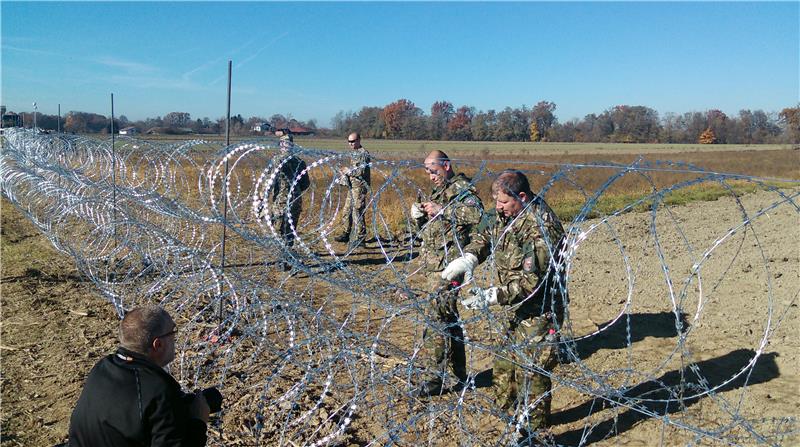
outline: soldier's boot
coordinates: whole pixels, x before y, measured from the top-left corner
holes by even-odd
[[[348,247],[352,250],[353,249],[361,247],[362,248],[366,247],[366,234],[365,227],[360,228],[362,229],[353,228],[353,230],[350,234],[349,238],[350,242]]]
[[[364,237],[358,237],[360,238],[355,238],[350,240],[348,247],[351,251],[357,248],[362,248],[366,246],[366,243]]]
[[[429,328],[425,328],[423,332],[423,342],[426,354],[424,355],[426,366],[436,373],[428,380],[421,383],[415,391],[416,397],[422,398],[443,394],[443,373],[446,369],[446,357],[447,347],[446,342],[442,335],[434,332]]]
[[[544,446],[555,445],[555,442],[549,429],[550,425],[550,413],[551,399],[548,397],[534,407],[529,414],[526,427],[520,429],[520,436],[517,445],[522,446]]]
[[[516,442],[516,447],[538,447],[542,444],[537,443],[535,438],[525,429],[520,429],[520,435]]]
[[[450,327],[450,360],[453,372],[459,382],[451,389],[455,392],[459,392],[468,387],[472,388],[466,368],[466,357],[465,348],[463,340],[463,329],[459,326]]]
[[[472,390],[474,389],[474,384],[471,382],[469,377],[465,371],[464,373],[460,374],[456,374],[458,382],[451,388],[452,391],[458,393],[465,389]]]
[[[516,443],[516,447],[545,447],[555,445],[555,441],[552,436],[548,431],[534,431],[522,428],[524,429],[520,429],[520,435]]]
[[[547,430],[550,426],[552,396],[550,394],[552,387],[550,378],[546,376],[537,374],[533,374],[529,379],[530,387],[529,391],[531,395],[541,399],[534,407],[530,409],[528,419],[528,428],[530,431]]]
[[[578,354],[577,347],[574,341],[560,336],[557,336],[557,340],[559,343],[557,349],[555,349],[555,353],[557,360],[559,364],[569,364],[576,360]]]
[[[520,428],[519,433],[519,437],[517,440],[517,446],[546,447],[558,445],[553,435],[553,432],[548,428],[541,427],[539,428],[534,428],[529,426],[528,428]]]
[[[283,272],[289,271],[293,268],[291,264],[284,261],[279,261],[277,264],[277,269],[280,271],[285,271]]]
[[[443,385],[441,379],[435,379],[423,382],[416,390],[416,396],[420,398],[424,398],[441,395],[443,392]]]

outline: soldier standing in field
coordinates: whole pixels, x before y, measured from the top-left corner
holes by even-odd
[[[270,219],[273,226],[281,236],[287,247],[292,247],[295,239],[295,233],[291,228],[298,226],[298,219],[302,210],[302,202],[301,195],[311,184],[306,169],[306,163],[294,154],[295,150],[292,135],[288,130],[277,130],[275,135],[280,137],[280,150],[271,158],[269,168],[275,173],[275,179],[267,193],[269,204]],[[281,264],[284,270],[288,270],[288,264]]]
[[[496,216],[483,222],[461,257],[451,262],[442,273],[442,278],[448,280],[458,278],[472,271],[478,263],[487,259],[493,249],[498,281],[498,285],[484,289],[474,288],[470,297],[461,302],[469,309],[483,309],[495,305],[503,306],[507,319],[501,335],[502,347],[495,354],[493,369],[493,390],[496,404],[511,414],[528,415],[527,427],[524,420],[519,421],[528,443],[533,433],[549,426],[552,383],[548,375],[529,372],[534,368],[550,372],[557,363],[552,334],[560,324],[563,313],[563,279],[559,272],[564,230],[558,218],[542,198],[532,193],[526,176],[518,171],[504,171],[492,184],[492,192],[496,205]]]
[[[448,363],[458,380],[457,390],[467,385],[466,359],[463,338],[463,329],[458,323],[459,317],[456,303],[458,291],[449,281],[463,282],[463,274],[451,275],[447,282],[442,281],[441,272],[448,263],[464,254],[464,249],[470,241],[471,234],[483,217],[483,206],[470,180],[462,174],[456,174],[447,155],[441,151],[432,151],[424,161],[424,166],[434,187],[427,202],[414,204],[410,211],[415,230],[419,231],[422,244],[418,260],[422,264],[420,270],[426,276],[427,290],[431,291],[430,300],[425,309],[427,321],[440,326],[426,328],[423,335],[424,343],[427,353],[424,360],[429,371],[436,371],[434,375],[420,385],[417,394],[421,397],[442,394]]]
[[[334,240],[338,242],[350,242],[350,249],[364,245],[366,236],[365,213],[370,187],[370,154],[361,144],[360,134],[353,132],[348,137],[348,143],[351,149],[351,166],[342,172],[348,192],[345,204],[342,211],[342,218],[345,223],[341,234],[337,235]]]

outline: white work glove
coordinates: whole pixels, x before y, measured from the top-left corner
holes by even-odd
[[[419,203],[415,203],[411,205],[410,213],[411,217],[415,219],[418,219],[423,217],[427,215],[426,214]]]
[[[478,260],[476,256],[470,253],[466,253],[466,254],[450,262],[442,272],[441,277],[447,281],[451,281],[463,274],[470,278],[471,278],[473,271],[478,263]]]
[[[497,304],[497,287],[492,287],[484,289],[478,288],[477,287],[470,290],[471,295],[460,302],[466,309],[477,310],[485,309],[489,306]]]

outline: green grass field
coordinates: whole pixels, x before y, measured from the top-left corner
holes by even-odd
[[[759,151],[790,150],[793,145],[767,144],[750,145],[740,144],[717,144],[713,145],[691,144],[631,144],[609,143],[553,143],[519,142],[464,141],[398,140],[364,139],[362,144],[373,153],[410,153],[430,151],[436,149],[451,152],[477,154],[487,150],[493,154],[518,155],[531,154],[543,154],[547,155],[564,154],[649,154],[699,152]],[[294,139],[297,144],[312,148],[339,150],[348,150],[346,139],[307,137],[299,136]],[[179,136],[161,135],[159,136],[140,136],[139,138],[155,141],[172,142],[196,139],[215,141],[225,140],[223,135],[191,135]],[[265,137],[243,136],[231,136],[231,143]]]
[[[608,143],[556,143],[510,142],[458,141],[391,140],[380,140],[374,139],[361,142],[367,149],[376,153],[385,153],[402,154],[420,152],[427,152],[438,149],[448,153],[481,154],[485,152],[492,155],[531,155],[540,154],[544,155],[585,154],[648,154],[702,152],[714,152],[767,150],[771,151],[791,149],[791,145],[712,145],[690,144],[630,144]],[[303,137],[298,137],[295,141],[302,146],[330,149],[347,149],[346,140]]]

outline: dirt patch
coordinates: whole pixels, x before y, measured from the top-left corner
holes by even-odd
[[[2,342],[2,445],[51,445],[66,439],[69,417],[86,375],[98,358],[113,349],[116,343],[115,324],[118,320],[111,306],[100,298],[92,284],[83,280],[76,270],[72,259],[56,251],[51,244],[19,211],[4,200],[2,206]]]

